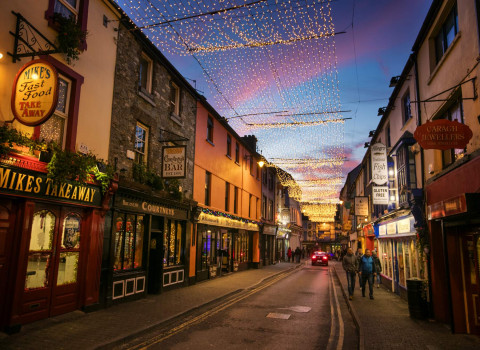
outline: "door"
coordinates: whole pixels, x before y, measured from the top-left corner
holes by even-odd
[[[228,272],[232,271],[232,242],[231,235],[233,234],[223,231],[221,233],[221,248],[220,246],[221,254],[220,258],[221,260],[221,264],[223,272]]]
[[[82,267],[81,236],[83,210],[74,208],[49,206],[45,205],[36,205],[33,216],[28,247],[27,262],[22,302],[22,312],[21,322],[26,323],[76,310],[79,306],[79,273]]]
[[[469,333],[480,335],[480,280],[479,275],[480,235],[476,234],[476,235],[461,236],[462,245],[463,267],[463,271],[466,291],[465,292],[465,298],[468,322],[469,326]]]
[[[150,239],[150,252],[149,257],[148,280],[148,293],[159,293],[161,290],[162,280],[163,264],[164,256],[163,235],[163,231],[157,230],[152,229]]]
[[[11,302],[12,301],[8,300],[12,293],[8,293],[9,281],[9,276],[13,276],[14,267],[11,263],[11,255],[14,237],[13,229],[15,220],[15,210],[10,200],[2,200],[0,202],[0,328],[1,330],[7,321],[7,311]]]

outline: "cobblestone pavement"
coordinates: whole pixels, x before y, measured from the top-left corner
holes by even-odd
[[[429,320],[419,320],[410,318],[407,302],[383,287],[374,288],[374,300],[368,299],[368,286],[366,291],[367,297],[363,298],[358,285],[356,285],[353,301],[345,300],[353,310],[353,314],[357,319],[359,326],[362,330],[363,342],[359,345],[370,350],[379,349],[426,349],[430,350],[443,349],[460,349],[464,350],[471,349],[480,349],[480,337],[460,334],[452,334],[449,327],[445,324]],[[344,292],[348,294],[346,275],[340,263],[332,262],[331,266],[336,271]]]
[[[23,326],[20,332],[9,336],[0,332],[0,349],[83,349],[94,349],[102,345],[106,345],[124,338],[141,332],[149,328],[174,318],[182,314],[237,291],[250,288],[267,278],[302,265],[290,263],[280,263],[257,269],[253,269],[231,274],[215,279],[202,282],[191,286],[170,291],[157,295],[150,295],[146,298],[117,305],[91,313],[86,313],[78,311],[40,321]]]

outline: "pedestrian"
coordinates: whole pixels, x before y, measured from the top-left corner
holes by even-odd
[[[300,248],[298,246],[295,250],[295,261],[296,263],[300,263],[300,260],[302,252]]]
[[[381,284],[381,278],[380,274],[382,270],[381,262],[378,256],[376,251],[374,250],[372,253],[372,257],[375,263],[377,284],[377,288],[379,288]]]
[[[288,262],[290,262],[292,257],[292,251],[290,246],[287,251]]]
[[[361,285],[362,289],[362,296],[365,297],[365,287],[367,281],[369,285],[369,293],[370,299],[374,299],[373,294],[373,289],[374,279],[376,275],[375,263],[373,258],[372,258],[370,250],[366,249],[364,254],[360,260],[359,270],[359,274],[363,280]]]
[[[361,259],[363,255],[362,253],[362,249],[360,248],[358,248],[355,254],[358,262],[358,267],[360,264],[360,259]],[[361,275],[359,275],[359,286],[361,289],[362,282]]]
[[[353,301],[353,296],[355,285],[356,275],[358,271],[358,261],[356,257],[353,253],[352,248],[348,248],[345,256],[343,257],[342,262],[343,269],[346,271],[347,277],[348,287],[349,299]]]
[[[304,259],[306,254],[306,250],[305,247],[302,247],[302,259]]]

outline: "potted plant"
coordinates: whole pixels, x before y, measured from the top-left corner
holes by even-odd
[[[58,34],[55,43],[60,52],[63,53],[68,64],[74,61],[78,60],[83,45],[86,39],[87,31],[82,30],[75,17],[72,16],[67,18],[59,14],[54,14],[54,20],[58,29]]]

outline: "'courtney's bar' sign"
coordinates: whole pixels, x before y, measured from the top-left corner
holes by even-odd
[[[76,184],[72,182],[64,183],[64,182],[56,184],[44,174],[32,173],[21,168],[11,168],[0,165],[0,193],[7,193],[27,197],[41,198],[91,206],[101,206],[101,193],[98,187],[86,184]]]

